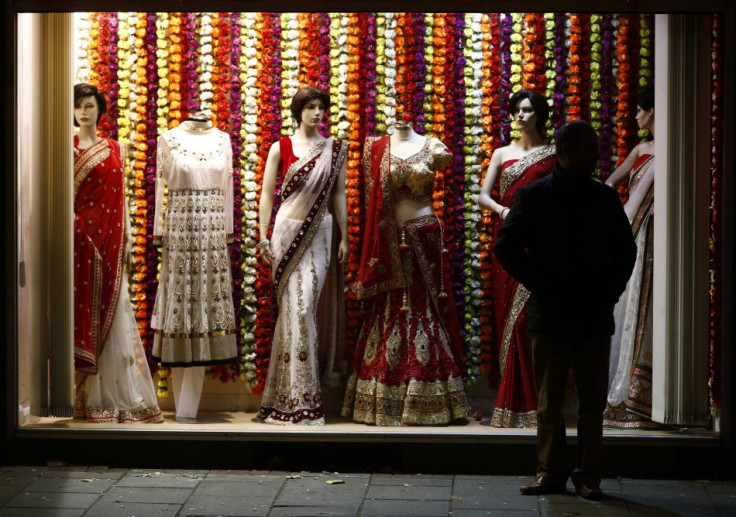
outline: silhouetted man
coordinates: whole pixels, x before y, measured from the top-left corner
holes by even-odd
[[[614,330],[613,308],[626,286],[635,262],[636,247],[628,220],[615,190],[590,178],[597,164],[599,144],[596,132],[586,121],[572,121],[563,125],[556,134],[557,164],[552,174],[524,188],[520,189],[499,232],[494,252],[504,268],[531,292],[527,324],[531,336],[535,381],[538,396],[537,475],[533,482],[521,487],[522,494],[545,494],[564,491],[569,474],[568,461],[565,457],[565,427],[562,413],[567,373],[572,364],[578,399],[577,428],[578,441],[576,467],[571,476],[578,495],[587,499],[601,498],[602,422],[607,393],[610,338]]]

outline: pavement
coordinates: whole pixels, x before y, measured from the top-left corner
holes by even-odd
[[[736,481],[608,478],[603,480],[604,499],[595,503],[575,497],[569,482],[568,493],[548,496],[522,496],[518,486],[531,481],[532,477],[509,476],[376,473],[139,469],[74,466],[0,466],[0,516],[122,517],[215,516],[449,516],[458,517],[539,515],[567,517],[578,516],[736,516]]]

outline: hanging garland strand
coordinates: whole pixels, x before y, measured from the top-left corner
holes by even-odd
[[[601,45],[600,76],[601,127],[599,136],[600,144],[600,152],[599,165],[601,173],[601,180],[605,181],[614,169],[614,164],[612,158],[612,148],[614,144],[615,126],[613,118],[615,114],[613,110],[614,80],[613,70],[614,50],[614,39],[613,14],[606,13],[602,15],[600,32],[601,36]]]
[[[723,176],[724,122],[723,124],[724,100],[723,78],[725,74],[724,55],[725,34],[723,25],[725,16],[716,13],[712,18],[711,87],[711,193],[710,220],[710,249],[709,264],[710,268],[709,333],[709,371],[709,395],[715,418],[719,417],[722,406],[722,332],[723,318],[722,314],[723,282],[723,226],[722,222],[723,190],[722,186]]]
[[[257,197],[259,200],[263,179],[263,171],[271,145],[280,138],[282,122],[279,100],[282,96],[281,78],[282,72],[282,61],[280,56],[274,54],[274,49],[280,48],[281,36],[281,17],[275,13],[261,13],[256,27],[261,36],[257,45],[257,53],[262,58],[257,82],[260,86],[259,101],[260,113],[258,119],[260,127],[260,136],[257,140],[259,157],[258,166],[256,170]],[[262,260],[258,260],[258,277],[255,283],[255,290],[258,301],[256,317],[255,338],[255,377],[252,390],[254,394],[261,394],[265,386],[265,380],[268,368],[272,336],[275,323],[275,298],[270,277],[270,267]],[[276,194],[280,194],[280,184],[276,184]],[[275,196],[274,205],[276,205],[280,196]]]

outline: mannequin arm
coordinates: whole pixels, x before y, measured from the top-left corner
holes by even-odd
[[[280,160],[280,146],[279,142],[275,142],[270,148],[265,167],[261,193],[259,203],[259,243],[268,239],[268,231],[272,214],[275,184]],[[270,260],[262,253],[262,257],[270,263]]]
[[[634,164],[639,157],[640,153],[640,145],[637,145],[629,154],[626,158],[614,171],[606,180],[605,183],[610,186],[616,188],[627,178]]]
[[[502,149],[497,149],[492,155],[479,196],[479,204],[482,209],[490,210],[503,217],[505,211],[507,213],[506,207],[492,199],[491,194],[501,169],[502,161]]]
[[[340,230],[340,234],[341,238],[338,253],[338,260],[345,265],[349,256],[349,248],[347,226],[347,214],[346,191],[345,187],[346,179],[346,160],[344,160],[335,187],[333,197],[333,201],[335,213]]]

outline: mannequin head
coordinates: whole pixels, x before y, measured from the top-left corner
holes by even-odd
[[[103,94],[98,91],[97,87],[86,83],[79,83],[74,86],[74,125],[78,127],[85,124],[92,124],[96,127],[104,113],[106,113],[107,103]]]
[[[638,124],[641,129],[645,129],[652,130],[654,123],[654,91],[652,86],[644,86],[638,93],[636,98],[637,106],[637,110],[636,119]]]
[[[519,124],[520,128],[534,126],[538,134],[544,135],[546,125],[549,115],[549,108],[545,97],[535,92],[528,90],[520,90],[512,95],[508,103],[508,108],[512,118],[518,122],[522,120],[523,124]]]
[[[301,125],[305,109],[311,115],[315,112],[315,108],[321,104],[321,112],[320,121],[329,108],[330,102],[329,93],[319,88],[308,86],[299,89],[292,99],[291,106],[291,112],[298,126]],[[309,121],[310,125],[313,121]]]

